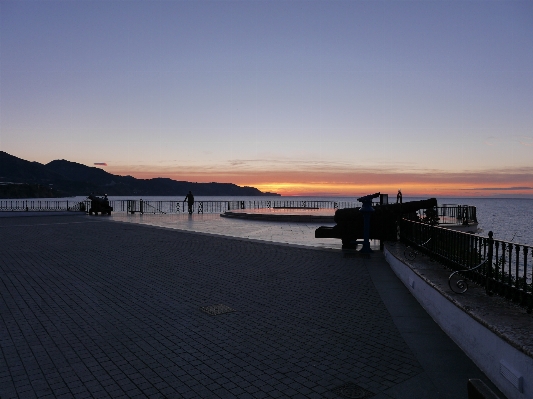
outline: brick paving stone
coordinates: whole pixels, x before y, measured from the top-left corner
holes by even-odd
[[[156,388],[152,386],[151,387],[143,388],[142,391],[145,395],[149,396],[154,395],[160,391]],[[184,392],[190,391],[188,388],[184,387]]]
[[[268,398],[269,396],[266,392],[260,391],[259,391],[255,393],[254,392],[253,397],[257,399],[261,399]]]
[[[217,395],[214,397],[221,399],[233,399],[235,396],[230,392],[229,391],[222,388],[221,388],[214,391],[213,392],[214,395]]]
[[[132,395],[155,397],[288,397],[326,395],[335,387],[355,379],[377,393],[419,375],[423,370],[397,330],[370,277],[364,258],[344,258],[337,252],[262,243],[110,221],[99,217],[65,217],[0,218],[0,350],[0,381],[9,376],[11,383],[0,386],[0,396],[47,394],[50,390],[58,397],[86,396],[113,397]],[[236,311],[211,317],[200,311],[200,307],[222,303]]]
[[[5,398],[9,398],[7,399],[13,398],[17,398],[18,396],[17,392],[16,391],[14,388],[7,387],[3,387],[2,391]]]
[[[244,393],[245,392],[241,387],[237,386],[233,388],[230,388],[229,390],[230,392],[237,396]]]
[[[31,386],[26,386],[22,387],[19,387],[16,389],[17,393],[19,396],[28,397],[37,397],[35,392],[34,391]]]
[[[275,390],[268,393],[271,398],[279,398],[284,397],[284,395],[281,391]]]

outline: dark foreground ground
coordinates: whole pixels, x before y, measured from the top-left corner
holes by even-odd
[[[467,378],[486,378],[436,325],[392,273],[380,252],[368,258],[343,258],[339,251],[307,248],[192,233],[81,216],[0,218],[0,399],[9,398],[339,398],[466,398]],[[214,305],[226,305],[214,309],[231,311],[213,316],[201,309]]]

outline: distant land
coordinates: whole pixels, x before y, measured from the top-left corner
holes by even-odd
[[[184,196],[191,190],[195,196],[254,196],[271,195],[278,196],[279,194],[267,192],[262,192],[256,188],[246,186],[242,187],[231,183],[196,183],[184,181],[178,181],[167,178],[137,179],[131,176],[121,176],[111,174],[101,169],[65,160],[55,160],[47,164],[42,164],[21,159],[0,150],[0,198],[52,198],[89,195],[90,194],[116,196]]]

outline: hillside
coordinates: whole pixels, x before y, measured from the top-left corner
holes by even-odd
[[[100,195],[105,194],[114,196],[127,195],[160,196],[183,196],[190,190],[197,196],[246,196],[279,195],[274,193],[264,193],[253,187],[243,187],[230,183],[195,183],[184,181],[178,181],[166,178],[142,179],[137,179],[131,176],[121,176],[111,174],[101,169],[65,160],[55,160],[45,165],[21,159],[0,150],[0,185],[4,186],[0,193],[1,198],[17,198],[38,196],[43,192],[42,187],[46,187],[50,191],[49,195],[58,197],[67,196],[86,195],[93,193]],[[36,193],[35,195],[23,195],[27,194]]]

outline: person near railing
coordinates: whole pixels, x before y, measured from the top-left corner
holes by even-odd
[[[402,196],[403,198],[401,190],[398,190],[397,196],[396,203],[402,203],[403,199]]]
[[[194,197],[191,191],[189,191],[184,200],[188,202],[188,213],[191,214],[193,213]]]

